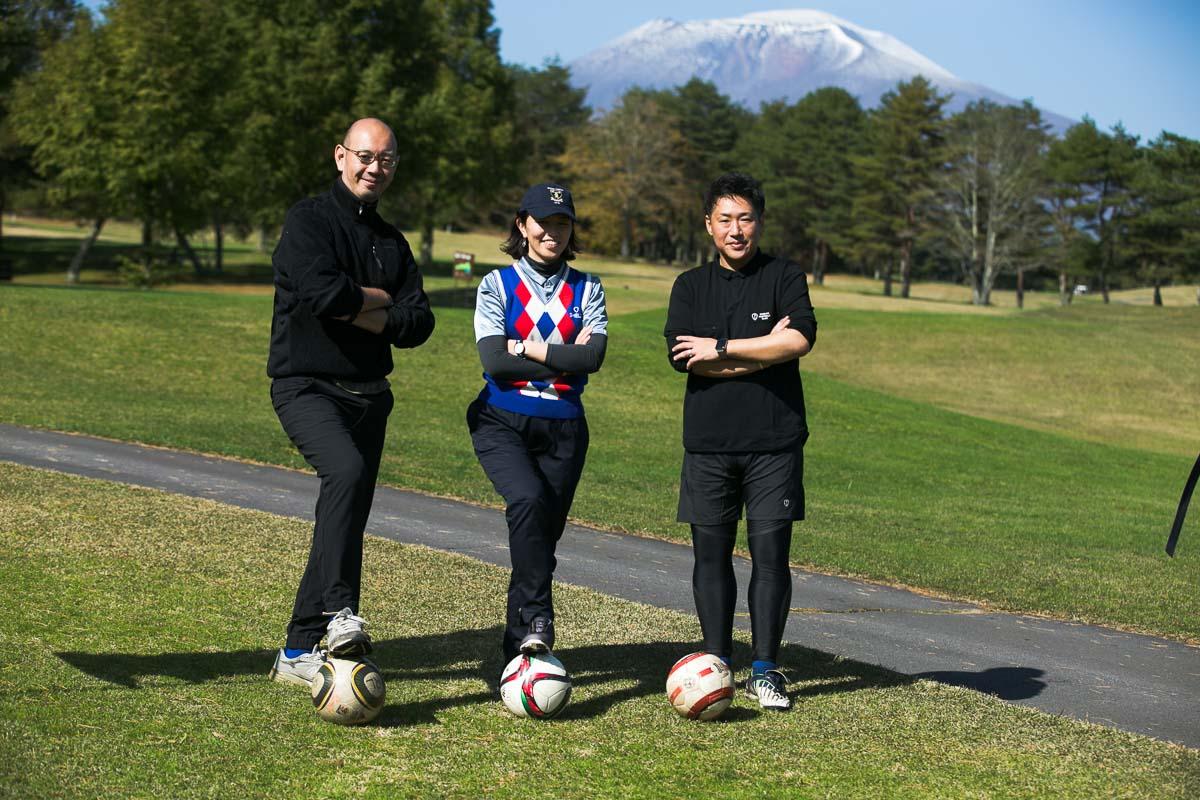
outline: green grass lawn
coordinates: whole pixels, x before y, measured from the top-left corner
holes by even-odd
[[[367,541],[363,604],[377,641],[376,659],[388,682],[388,703],[376,724],[351,730],[320,722],[303,690],[267,681],[266,673],[281,636],[311,531],[306,523],[126,486],[0,464],[0,583],[12,598],[0,622],[0,798],[482,797],[1069,797],[1190,798],[1200,795],[1200,752],[1039,713],[973,692],[920,681],[809,649],[786,646],[797,708],[788,715],[764,714],[740,697],[722,723],[691,723],[676,717],[663,696],[664,673],[675,658],[695,648],[700,633],[693,617],[623,602],[578,588],[558,585],[559,654],[574,674],[575,697],[562,718],[547,722],[519,720],[506,713],[494,693],[506,572],[471,560],[373,538]],[[737,655],[744,663],[749,647],[741,636]]]
[[[961,414],[829,377],[814,351],[806,385],[813,436],[806,451],[809,516],[795,540],[792,560],[818,569],[903,584],[1012,609],[1124,626],[1189,639],[1200,639],[1200,558],[1189,544],[1200,532],[1195,513],[1189,522],[1176,560],[1161,552],[1190,461],[1185,455],[1098,443]],[[270,299],[261,296],[0,287],[0,421],[146,442],[303,467],[270,410],[264,366],[269,326]],[[601,527],[681,538],[687,529],[673,521],[681,452],[679,418],[684,379],[667,367],[661,335],[662,310],[614,316],[609,360],[586,394],[593,445],[573,516]],[[427,346],[399,355],[394,381],[397,399],[380,478],[389,484],[486,503],[498,501],[474,459],[462,416],[481,383],[468,310],[438,309],[438,329]],[[972,367],[971,337],[1002,340],[991,319],[942,315],[900,315],[822,310],[820,348],[854,354],[870,374],[870,342],[921,335],[941,342],[941,357]],[[1066,349],[1068,359],[1083,347],[1062,342],[1096,341],[1111,329],[1104,309],[1068,312],[1058,326],[1041,314],[1012,318],[1010,332],[1054,360],[1056,349]],[[1177,329],[1156,322],[1160,309],[1129,309],[1128,340],[1151,355],[1154,341],[1167,336],[1165,348],[1187,352],[1188,315]],[[1140,380],[1124,378],[1115,360],[1113,391],[1132,391]],[[913,344],[913,353],[940,346]]]
[[[1048,309],[1019,316],[982,317],[951,314],[885,314],[857,311],[817,312],[821,325],[818,344],[804,368],[842,381],[973,415],[1100,442],[1194,457],[1200,450],[1200,308],[1153,308],[1088,304],[1064,309]]]

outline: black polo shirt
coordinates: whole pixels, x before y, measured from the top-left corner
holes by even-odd
[[[768,335],[780,317],[790,316],[790,326],[815,344],[817,325],[804,272],[798,264],[760,252],[740,271],[724,269],[715,261],[679,275],[673,286],[665,329],[669,359],[678,336],[689,335],[714,338],[743,339]],[[692,452],[768,452],[789,448],[803,441],[807,434],[804,400],[798,358],[744,376],[729,378],[711,378],[689,373],[684,404],[683,445]],[[683,360],[671,364],[677,371],[685,371]]]

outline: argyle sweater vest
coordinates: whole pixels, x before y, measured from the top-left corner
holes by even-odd
[[[500,276],[505,292],[505,330],[507,338],[529,341],[541,341],[550,344],[573,344],[582,326],[582,302],[586,279],[584,274],[570,267],[551,298],[544,303],[539,292],[530,289],[515,265],[501,269]],[[587,379],[587,375],[561,375],[546,381],[502,381],[484,372],[485,385],[480,396],[489,404],[514,412],[531,416],[553,418],[577,418],[583,416],[581,397]]]

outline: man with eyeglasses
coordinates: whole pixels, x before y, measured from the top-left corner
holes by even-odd
[[[309,559],[298,589],[284,647],[278,652],[270,676],[275,680],[309,687],[328,654],[346,658],[370,652],[372,645],[359,612],[363,534],[370,510],[393,396],[386,376],[393,370],[391,347],[412,348],[424,343],[433,331],[434,319],[411,248],[401,233],[377,214],[377,202],[395,177],[397,142],[391,128],[376,118],[356,120],[333,151],[339,174],[329,191],[298,203],[289,210],[273,258],[275,294],[268,366],[273,406],[287,435],[321,478]]]

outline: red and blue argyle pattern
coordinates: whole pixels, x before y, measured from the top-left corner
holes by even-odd
[[[508,338],[552,344],[572,344],[582,328],[582,304],[587,275],[569,267],[553,294],[545,301],[538,287],[531,287],[515,264],[499,271],[506,302],[505,328]],[[587,381],[587,375],[563,375],[548,381],[497,381],[485,373],[484,395],[489,403],[508,410],[533,416],[557,418],[575,418],[583,415],[580,396]]]

